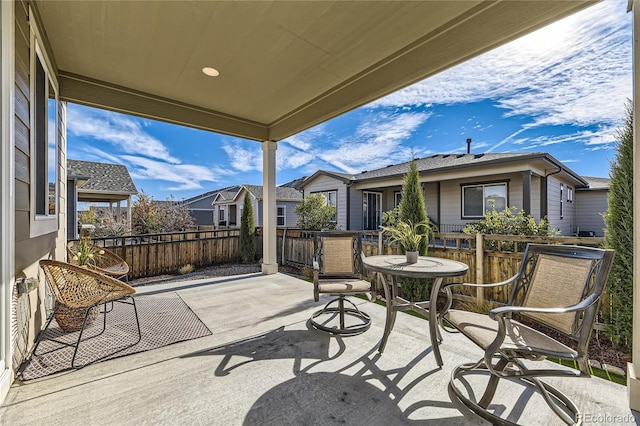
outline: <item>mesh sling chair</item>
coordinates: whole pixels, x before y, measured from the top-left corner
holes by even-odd
[[[85,365],[75,366],[75,360],[81,343],[105,333],[106,325],[106,316],[112,309],[107,310],[107,302],[117,302],[132,305],[136,323],[138,335],[137,340],[130,345],[117,350],[92,361],[96,362],[137,344],[141,339],[141,332],[135,300],[131,295],[135,293],[135,289],[116,279],[90,269],[63,262],[47,260],[43,260],[38,263],[44,272],[47,282],[56,299],[55,310],[48,319],[44,328],[37,337],[33,352],[35,356],[42,355],[37,353],[38,346],[51,322],[62,305],[69,308],[79,308],[85,310],[77,340],[74,344],[54,339],[50,339],[64,346],[75,347],[71,364],[71,368],[81,368]],[[102,332],[87,338],[82,339],[85,330],[88,325],[90,315],[94,308],[103,305]],[[61,349],[57,348],[46,353]]]
[[[460,365],[453,370],[449,386],[455,396],[471,410],[494,424],[516,424],[488,410],[500,379],[518,381],[538,392],[556,415],[568,424],[581,424],[581,414],[575,403],[557,389],[541,381],[538,377],[589,377],[588,346],[614,255],[613,251],[586,247],[530,244],[526,248],[519,272],[508,280],[495,284],[454,284],[445,288],[448,298],[440,319],[444,320],[485,351],[483,358],[476,362]],[[513,285],[508,304],[491,310],[488,315],[450,309],[452,301],[451,286],[466,285],[477,287]],[[525,364],[524,360],[535,361],[543,360],[548,357],[572,361],[578,365],[578,370],[562,368],[559,364],[557,370],[548,366],[538,369],[530,369],[530,364]],[[477,401],[464,378],[466,374],[489,374],[488,383],[481,398]],[[576,349],[572,349],[553,337],[555,332],[574,339]],[[458,383],[463,384],[469,395],[465,395]],[[549,330],[554,333],[546,334],[539,329]]]
[[[358,233],[352,233],[341,231],[335,232],[319,232],[315,237],[314,278],[314,300],[318,303],[320,294],[329,294],[338,297],[331,300],[323,308],[312,315],[311,324],[317,329],[334,334],[345,335],[353,335],[362,333],[370,327],[371,321],[369,315],[362,311],[345,296],[360,294],[369,294],[369,300],[375,300],[375,291],[370,282],[362,279],[361,248],[361,240]],[[345,303],[351,304],[345,308]]]
[[[97,253],[101,249],[104,253],[94,257],[91,262],[86,264],[89,268],[99,272],[116,278],[128,282],[129,265],[124,260],[114,253],[109,250],[96,246],[93,246],[93,251]],[[74,264],[73,258],[76,254],[76,247],[77,241],[70,241],[67,245],[68,262]]]

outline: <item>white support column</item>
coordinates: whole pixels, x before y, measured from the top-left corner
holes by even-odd
[[[263,253],[262,274],[273,274],[278,272],[277,255],[277,238],[276,229],[277,223],[276,196],[275,192],[276,188],[276,155],[277,143],[273,141],[265,141],[262,143],[263,157]]]
[[[637,267],[640,263],[640,232],[636,224],[640,224],[640,156],[639,131],[638,126],[640,122],[640,40],[640,0],[633,0],[633,88],[634,122],[633,129],[634,151],[633,149],[634,163],[633,218],[633,239],[634,243],[633,264],[633,299],[634,313],[632,322],[633,326],[633,335],[632,354],[635,361],[628,364],[627,381],[630,408],[640,412],[640,316],[637,311],[640,304],[640,272]]]

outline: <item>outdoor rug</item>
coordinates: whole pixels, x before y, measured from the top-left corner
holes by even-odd
[[[142,336],[140,342],[135,343],[138,338],[136,323],[132,304],[113,303],[113,311],[107,313],[106,330],[99,336],[103,323],[103,314],[99,315],[91,326],[87,327],[83,334],[83,341],[76,357],[75,365],[83,365],[154,349],[175,343],[210,335],[211,332],[175,292],[159,294],[135,296]],[[69,343],[76,343],[79,332],[64,333],[54,319],[46,332],[37,350],[38,356],[34,355],[22,373],[21,380],[26,381],[70,369],[74,349],[51,340],[55,339]],[[92,337],[85,342],[85,337]]]

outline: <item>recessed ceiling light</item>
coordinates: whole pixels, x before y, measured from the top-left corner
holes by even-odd
[[[203,73],[208,76],[215,77],[220,75],[218,74],[220,74],[218,70],[212,67],[204,67],[202,70]]]

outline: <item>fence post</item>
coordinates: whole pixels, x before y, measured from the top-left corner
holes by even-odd
[[[483,234],[477,233],[476,236],[476,284],[484,284],[484,238]],[[476,288],[476,297],[478,305],[481,305],[484,301],[484,288]]]
[[[383,231],[379,231],[378,246],[378,255],[383,255]]]

